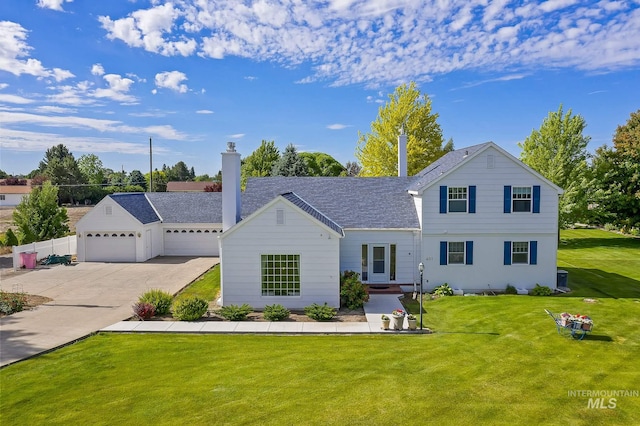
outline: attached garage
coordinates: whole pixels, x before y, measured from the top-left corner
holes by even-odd
[[[164,256],[219,256],[218,237],[221,233],[221,229],[211,228],[181,228],[174,227],[164,229]]]
[[[136,240],[134,231],[124,232],[120,231],[116,232],[108,232],[100,231],[98,232],[87,232],[85,235],[85,261],[116,262],[136,262]]]

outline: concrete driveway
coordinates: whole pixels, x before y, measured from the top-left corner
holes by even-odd
[[[220,259],[209,257],[159,257],[143,263],[102,263],[92,262],[73,264],[69,266],[55,265],[40,267],[32,271],[2,276],[0,287],[5,291],[17,291],[49,297],[54,300],[32,310],[20,312],[0,319],[0,367],[74,341],[113,323],[132,317],[132,306],[143,292],[152,288],[158,288],[174,294],[217,263]]]

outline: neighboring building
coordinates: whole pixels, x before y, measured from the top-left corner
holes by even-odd
[[[207,186],[212,186],[216,184],[215,182],[211,181],[171,181],[167,183],[166,192],[205,192]]]
[[[555,288],[558,221],[558,197],[562,190],[493,143],[489,142],[448,153],[415,176],[368,178],[338,177],[249,178],[244,194],[240,193],[240,155],[231,144],[223,156],[223,193],[182,194],[160,193],[111,195],[101,202],[77,224],[79,260],[142,261],[160,255],[221,255],[222,304],[248,303],[257,308],[277,302],[291,308],[300,308],[315,302],[339,306],[339,275],[346,270],[356,270],[366,284],[397,284],[411,288],[419,281],[418,263],[424,263],[425,288],[430,289],[444,283],[465,291],[502,290],[509,284],[519,288],[533,288],[536,283]],[[406,155],[401,148],[399,171],[405,171]]]
[[[13,207],[18,205],[22,200],[25,196],[30,194],[32,190],[31,183],[31,179],[26,179],[26,185],[6,185],[7,179],[0,179],[0,207]]]

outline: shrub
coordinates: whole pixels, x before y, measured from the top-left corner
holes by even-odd
[[[138,302],[132,306],[134,314],[141,320],[145,320],[149,319],[155,315],[155,308],[152,304],[144,302]]]
[[[248,304],[244,304],[240,306],[234,304],[222,307],[219,312],[221,316],[228,320],[233,321],[239,321],[246,320],[248,314],[252,312],[253,308]]]
[[[10,293],[0,290],[0,313],[7,315],[9,315],[13,313],[22,311],[27,302],[26,295],[20,292],[18,293]]]
[[[324,305],[319,305],[315,303],[304,308],[305,314],[312,319],[318,321],[329,321],[334,318],[337,312],[336,309],[331,307],[325,302]]]
[[[271,321],[280,321],[289,318],[290,311],[283,306],[278,304],[272,305],[266,305],[264,309],[263,314],[265,319]]]
[[[169,312],[172,303],[173,297],[172,295],[162,290],[158,289],[151,289],[143,294],[139,299],[139,303],[148,303],[154,306],[155,314],[159,315],[163,315]]]
[[[505,294],[517,294],[517,289],[513,286],[510,284],[506,285]]]
[[[209,302],[202,298],[195,296],[189,296],[177,300],[174,304],[173,317],[182,321],[193,321],[199,319],[207,312]]]
[[[448,284],[449,283],[445,283],[435,288],[433,294],[437,296],[449,296],[453,295],[453,291],[451,288]]]
[[[548,296],[552,295],[553,292],[549,287],[545,286],[541,286],[537,283],[534,289],[532,289],[531,294],[534,296]]]
[[[358,309],[363,307],[364,303],[369,300],[369,295],[367,291],[367,287],[359,280],[359,273],[352,271],[345,271],[341,277],[341,288],[340,293],[343,303],[350,309]]]

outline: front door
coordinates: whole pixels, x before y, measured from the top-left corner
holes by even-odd
[[[370,282],[388,282],[389,280],[388,268],[387,247],[386,245],[371,245],[371,260],[369,268],[370,268]]]

